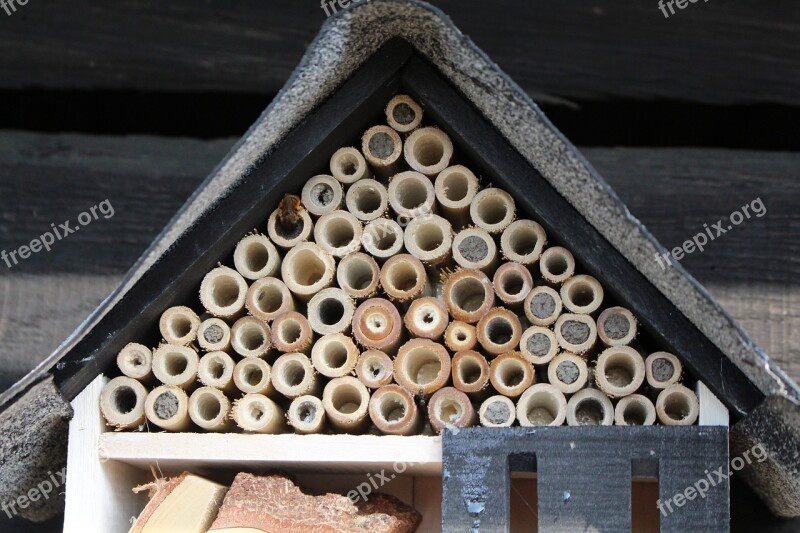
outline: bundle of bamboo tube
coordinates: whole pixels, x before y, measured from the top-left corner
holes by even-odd
[[[299,196],[287,195],[276,210],[265,215],[265,231],[245,235],[232,253],[232,267],[220,265],[206,274],[200,285],[201,313],[187,306],[172,306],[159,317],[160,344],[154,348],[131,342],[118,355],[119,376],[108,381],[99,404],[109,426],[119,429],[271,433],[366,432],[397,435],[430,434],[448,427],[521,425],[694,424],[698,414],[697,396],[681,383],[683,368],[677,356],[660,350],[644,357],[643,347],[652,346],[629,309],[605,305],[605,290],[595,277],[580,273],[570,250],[547,242],[546,230],[532,219],[518,219],[514,198],[500,187],[482,187],[473,171],[458,162],[450,136],[435,126],[424,125],[422,107],[405,94],[391,99],[386,110],[387,125],[377,125],[364,132],[360,148],[343,146],[330,157],[330,173],[310,177]]]

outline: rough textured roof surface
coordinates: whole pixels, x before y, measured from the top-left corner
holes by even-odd
[[[790,426],[796,423],[800,389],[777,368],[754,342],[702,287],[679,266],[663,270],[652,258],[662,248],[649,233],[630,213],[611,189],[569,142],[556,130],[528,96],[438,10],[426,4],[410,0],[374,0],[354,4],[328,20],[284,88],[228,156],[210,175],[132,269],[119,288],[46,360],[28,376],[0,397],[0,404],[5,404],[43,377],[104,315],[203,213],[213,208],[217,200],[236,183],[313,109],[327,98],[385,42],[394,37],[402,37],[442,72],[509,141],[588,221],[692,321],[708,338],[722,350],[766,396],[775,395],[787,398],[770,415],[785,418]],[[8,478],[5,469],[0,474],[4,481],[23,484]]]

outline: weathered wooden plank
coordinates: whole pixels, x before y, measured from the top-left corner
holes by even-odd
[[[659,99],[716,104],[764,102],[797,105],[800,101],[800,40],[796,39],[800,14],[793,0],[777,0],[766,6],[756,0],[744,0],[734,3],[696,3],[666,19],[655,2],[628,0],[599,4],[590,0],[552,1],[534,4],[521,0],[502,3],[474,2],[467,7],[460,0],[433,0],[460,27],[527,91],[542,101],[626,99]],[[0,38],[0,88],[115,89],[158,91],[222,91],[273,94],[281,87],[326,17],[318,2],[245,0],[238,2],[175,0],[167,3],[148,0],[97,3],[90,0],[72,0],[55,6],[42,2],[29,2],[10,17],[2,16]]]

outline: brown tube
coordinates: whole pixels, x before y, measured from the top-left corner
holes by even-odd
[[[402,320],[398,310],[390,301],[380,298],[371,298],[360,304],[353,315],[352,330],[355,340],[362,346],[369,349],[381,350],[389,354],[393,354],[402,338]]]
[[[637,335],[637,322],[634,316],[628,309],[621,307],[611,307],[601,312],[597,320],[597,325],[598,335],[601,341],[607,346],[612,346],[629,345]]]
[[[533,288],[533,280],[529,270],[520,263],[510,262],[502,265],[498,268],[494,275],[493,283],[496,296],[504,303],[508,306],[515,309],[520,309],[525,299]]]
[[[273,363],[271,377],[274,388],[280,393],[290,399],[305,395],[312,394],[317,390],[317,376],[309,357],[301,353],[291,353],[282,355]]]
[[[232,417],[241,429],[249,433],[277,434],[286,431],[286,420],[284,411],[272,400],[262,394],[246,394],[234,403],[231,413]]]
[[[374,392],[369,402],[369,416],[375,426],[384,434],[397,435],[412,435],[417,433],[420,421],[419,413],[413,397],[410,392],[398,385],[385,385]]]
[[[462,428],[472,426],[476,423],[477,416],[468,396],[463,392],[452,387],[445,387],[433,394],[428,404],[428,411],[429,419],[434,430],[438,433],[442,433],[446,427],[457,428]]]
[[[451,358],[444,346],[427,339],[412,339],[401,346],[395,359],[393,372],[396,382],[407,389],[415,395],[421,393],[425,395],[429,395],[445,386],[450,377],[451,369]]]
[[[367,224],[362,235],[362,242],[364,249],[378,261],[382,262],[402,252],[404,244],[403,228],[395,221],[385,218],[379,218],[371,221]]]
[[[274,388],[271,382],[271,367],[262,359],[251,357],[246,357],[238,362],[234,368],[233,379],[237,389],[246,394],[250,393],[255,394],[274,395]]]
[[[292,402],[287,412],[288,423],[295,429],[296,433],[303,434],[310,434],[321,433],[324,427],[326,418],[325,410],[322,404],[322,400],[314,396],[308,395],[295,398]]]
[[[412,169],[432,178],[449,166],[453,153],[453,145],[448,135],[436,127],[425,127],[417,129],[410,134],[406,140],[404,148],[404,154],[406,161]]]
[[[655,407],[650,399],[645,396],[638,394],[632,394],[619,400],[615,409],[615,425],[651,425],[655,422],[656,416]]]
[[[516,408],[512,400],[507,397],[500,395],[494,395],[485,400],[481,405],[478,412],[480,424],[486,427],[511,427],[516,419]]]
[[[565,394],[571,394],[576,392],[584,387],[588,380],[588,369],[586,361],[583,358],[568,352],[563,352],[550,361],[548,368],[548,379],[550,383],[558,388]]]
[[[428,265],[438,265],[451,258],[453,237],[452,227],[449,221],[436,215],[429,214],[424,216],[416,217],[409,222],[404,233],[404,243],[407,251]]]
[[[211,387],[201,387],[192,393],[189,398],[188,407],[188,412],[192,422],[203,430],[211,432],[220,432],[229,430],[231,424],[228,417],[231,406],[229,399],[218,389]]]
[[[434,297],[423,297],[413,301],[405,315],[404,319],[405,325],[409,332],[415,337],[426,338],[433,340],[440,340],[445,331],[449,322],[449,317],[447,309],[443,303],[438,299]]]
[[[168,309],[161,315],[159,323],[159,329],[165,341],[171,344],[180,345],[187,345],[195,340],[200,321],[196,313],[190,308],[183,306],[177,306]]]
[[[563,424],[566,418],[567,402],[563,393],[551,384],[542,383],[533,385],[522,394],[517,404],[517,418],[521,426],[527,427],[536,426],[559,426]]]
[[[350,253],[360,251],[363,228],[361,223],[353,214],[343,210],[338,210],[320,217],[314,229],[315,242],[324,250],[335,257],[340,258]]]
[[[400,254],[392,257],[385,262],[381,270],[380,279],[381,285],[388,296],[393,300],[404,302],[426,295],[430,295],[432,290],[424,266],[419,259],[409,254]]]
[[[550,326],[555,322],[561,313],[562,309],[562,303],[559,295],[554,289],[544,286],[540,286],[532,289],[526,298],[523,305],[525,315],[532,324],[538,326]]]
[[[695,423],[699,414],[699,403],[697,397],[693,391],[679,384],[673,384],[668,387],[659,393],[655,406],[657,415],[660,422],[665,425],[691,425]]]
[[[540,224],[531,220],[523,219],[512,223],[503,231],[500,241],[501,249],[506,259],[525,265],[532,265],[539,260],[543,249],[547,241],[547,237],[545,231]]]
[[[522,327],[518,317],[513,312],[501,307],[497,307],[490,310],[477,324],[477,338],[479,343],[487,353],[497,355],[513,351],[518,348],[522,332]]]
[[[311,360],[315,369],[324,376],[331,378],[337,378],[352,373],[355,369],[359,354],[358,350],[351,338],[340,333],[324,335],[314,345],[311,352]]]
[[[392,128],[401,133],[407,133],[412,131],[419,126],[422,120],[423,114],[422,108],[409,96],[401,94],[394,97],[390,100],[385,110],[386,114],[387,122]]]
[[[635,349],[625,346],[608,348],[599,355],[595,368],[595,384],[611,398],[618,398],[635,393],[645,380],[645,366],[643,358]]]
[[[591,276],[585,275],[576,275],[566,280],[561,287],[560,294],[564,307],[572,313],[585,314],[590,314],[599,309],[603,301],[604,293],[602,286],[596,279]]]
[[[249,280],[255,280],[276,275],[279,269],[281,259],[276,248],[267,236],[259,234],[251,234],[240,240],[235,249],[233,257],[236,270],[245,278]]]
[[[571,252],[565,248],[556,246],[548,248],[543,252],[539,262],[540,272],[545,282],[553,286],[558,286],[568,279],[574,274],[575,266],[574,258]]]
[[[447,307],[454,319],[472,324],[476,323],[487,314],[494,305],[495,297],[491,282],[487,276],[481,270],[462,269],[449,276],[443,288],[443,298]]]
[[[386,214],[388,207],[388,193],[386,187],[378,181],[370,179],[365,179],[357,182],[350,186],[347,192],[345,200],[348,211],[352,213],[358,220],[366,222],[376,219]]]
[[[375,171],[375,173],[384,176],[390,176],[396,171],[403,149],[403,143],[397,132],[387,126],[380,125],[369,128],[364,134],[362,138],[362,152],[367,161]]]
[[[332,176],[322,174],[314,176],[307,181],[303,187],[301,194],[301,199],[302,203],[312,215],[321,216],[328,214],[341,208],[344,201],[344,192],[341,183]]]
[[[264,357],[272,347],[272,343],[270,329],[266,322],[251,316],[247,316],[241,318],[235,322],[231,328],[231,345],[234,351],[244,357]]]
[[[466,269],[472,269],[481,270],[487,273],[493,272],[496,267],[498,257],[496,245],[494,239],[484,230],[480,228],[471,227],[462,230],[453,238],[452,250],[453,258],[458,265]]]
[[[302,300],[306,301],[323,289],[328,287],[332,284],[336,269],[336,265],[334,257],[318,245],[313,243],[304,242],[297,245],[288,251],[281,266],[282,279],[290,291]]]
[[[360,355],[355,368],[356,375],[361,382],[370,389],[377,389],[391,383],[393,378],[393,361],[385,352],[378,350],[367,350]]]
[[[268,277],[255,281],[248,290],[246,296],[246,308],[253,316],[266,322],[272,320],[285,313],[295,309],[294,301],[291,293],[289,289],[283,281],[277,278]]]
[[[531,326],[522,333],[520,341],[520,350],[523,356],[531,363],[535,365],[543,365],[548,363],[558,354],[559,346],[556,337],[552,330],[546,327],[538,326]]]
[[[513,222],[515,215],[515,203],[512,196],[502,189],[496,188],[488,188],[479,192],[473,200],[470,206],[470,216],[474,224],[493,235],[500,234]]]
[[[198,342],[201,348],[207,352],[218,351],[225,351],[229,350],[231,337],[230,328],[226,322],[218,318],[210,318],[201,322],[198,329],[197,336]]]
[[[136,343],[129,343],[120,351],[117,357],[117,365],[122,373],[126,376],[144,382],[149,381],[153,378],[152,371],[152,351],[144,345]]]
[[[147,396],[144,409],[148,421],[165,430],[175,432],[185,431],[191,427],[191,420],[188,413],[188,397],[185,391],[178,387],[170,385],[162,385],[152,390]]]
[[[380,274],[380,268],[374,259],[369,254],[358,252],[348,254],[348,255],[341,259],[337,268],[337,281],[342,290],[350,297],[356,299],[368,298],[374,295],[378,290]]]
[[[336,151],[332,156],[330,160],[330,169],[332,174],[339,182],[347,184],[356,182],[363,179],[369,179],[372,175],[364,157],[359,150],[353,147],[344,147]]]
[[[682,372],[682,364],[676,356],[667,352],[656,352],[649,355],[645,361],[646,378],[649,385],[657,390],[662,390],[673,384],[678,383],[681,378]]]
[[[309,301],[307,309],[308,321],[315,332],[321,335],[349,332],[355,309],[355,305],[352,299],[342,289],[330,287],[319,292]]]
[[[433,213],[435,202],[435,194],[433,185],[429,179],[418,172],[406,171],[393,176],[388,187],[388,196],[389,204],[401,220],[407,223],[417,217]]]
[[[145,419],[145,401],[148,394],[147,389],[138,381],[126,376],[120,376],[111,380],[103,387],[100,397],[100,409],[109,426],[119,429],[134,429],[143,424]]]
[[[299,197],[287,194],[281,202],[278,208],[270,214],[267,223],[267,234],[274,244],[284,249],[289,249],[303,242],[308,241],[312,234],[313,228],[313,222],[309,213],[302,204]]]
[[[590,315],[565,313],[559,316],[557,320],[554,328],[556,339],[563,350],[580,355],[586,355],[592,352],[596,342],[597,336],[596,324]]]
[[[474,398],[479,396],[486,391],[489,383],[490,371],[489,365],[485,357],[481,354],[473,350],[464,350],[456,353],[452,360],[452,378],[453,386]]]
[[[197,352],[190,347],[166,344],[162,344],[153,352],[152,369],[154,376],[162,383],[183,388],[190,388],[195,382],[199,360]]]
[[[324,388],[322,399],[322,403],[328,419],[332,426],[344,432],[360,433],[369,419],[369,405],[370,395],[368,390],[357,378],[350,376],[333,378]]]
[[[236,271],[227,267],[218,267],[209,272],[202,281],[200,291],[200,300],[205,309],[215,317],[231,318],[239,315],[243,310],[248,289],[248,285],[242,276]]]
[[[460,164],[446,168],[437,175],[434,185],[435,195],[443,214],[458,228],[464,227],[470,223],[469,212],[470,204],[479,190],[479,183],[473,172]]]
[[[532,365],[518,352],[507,352],[497,357],[491,362],[489,372],[489,378],[492,385],[499,393],[513,399],[517,398],[536,381],[534,370]]]
[[[271,328],[271,337],[275,347],[279,352],[286,353],[297,352],[308,353],[311,347],[313,339],[313,332],[308,320],[303,314],[295,311],[291,311],[278,316],[273,322]]]
[[[610,399],[603,393],[595,389],[584,389],[575,393],[568,402],[567,407],[566,422],[571,426],[602,425],[606,426],[614,424],[614,407]]]
[[[226,392],[232,392],[236,389],[233,380],[233,376],[235,365],[234,361],[226,352],[220,351],[213,351],[206,354],[200,359],[198,367],[198,380],[205,386],[217,388]]]
[[[444,341],[447,348],[453,352],[459,352],[465,350],[472,350],[477,344],[477,331],[475,326],[462,321],[453,321],[447,328],[444,335]]]

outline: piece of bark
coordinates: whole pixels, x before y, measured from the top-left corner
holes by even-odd
[[[256,476],[240,472],[236,477],[210,530],[214,532],[237,531],[249,528],[255,531],[291,533],[351,533],[360,531],[374,533],[413,533],[421,522],[421,515],[415,510],[391,496],[380,494],[372,494],[368,500],[354,504],[348,497],[336,494],[316,496],[306,494],[290,479],[282,475]]]

